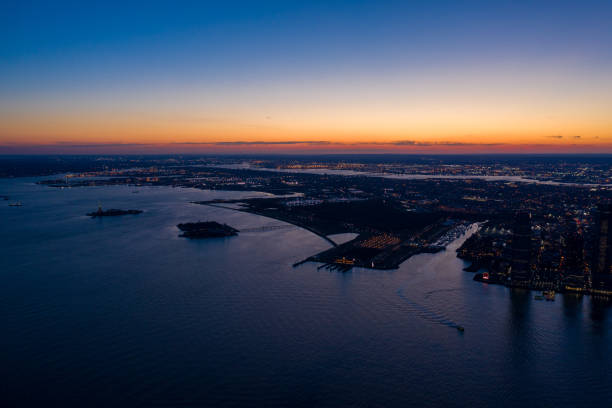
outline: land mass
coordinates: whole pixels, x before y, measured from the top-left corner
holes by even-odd
[[[218,200],[196,202],[199,204],[226,207],[222,204],[241,204],[230,208],[284,221],[304,228],[328,240],[334,247],[296,263],[296,265],[310,261],[323,263],[322,267],[343,271],[348,270],[355,266],[376,269],[395,269],[404,261],[415,254],[427,252],[436,252],[444,249],[441,239],[447,233],[465,222],[453,219],[443,212],[427,213],[413,213],[407,211],[393,201],[376,199],[334,200],[304,200],[292,198],[267,198],[240,200]],[[340,245],[333,242],[328,236],[340,233],[358,233],[355,239]]]
[[[96,212],[92,212],[85,215],[93,218],[100,217],[114,216],[129,215],[134,215],[139,214],[143,212],[142,210],[128,210],[114,209],[102,210],[100,207]]]
[[[202,222],[198,221],[199,222],[185,223],[178,224],[177,226],[183,233],[179,236],[189,238],[211,238],[226,237],[238,235],[239,230],[231,227],[225,224],[221,224],[213,221]]]
[[[334,248],[309,258],[342,270],[355,266],[391,268],[414,253],[436,250],[436,234],[443,235],[458,224],[488,221],[459,251],[459,257],[471,263],[470,271],[477,272],[476,280],[526,288],[566,291],[612,296],[612,263],[611,238],[606,234],[610,211],[598,208],[612,201],[612,169],[609,156],[460,156],[353,156],[284,157],[114,157],[108,158],[47,160],[32,167],[48,174],[58,166],[81,170],[56,179],[40,180],[40,184],[60,188],[112,185],[187,187],[201,189],[268,193],[276,196],[262,200],[220,200],[203,203],[266,216],[302,227],[328,240]],[[337,245],[329,235],[344,232],[356,233],[358,237],[349,243]],[[513,220],[520,213],[530,213],[530,224],[517,229]],[[23,174],[9,159],[8,166],[10,175]],[[516,242],[523,242],[520,257],[515,253]],[[239,205],[226,206],[230,201]],[[519,230],[519,239],[513,236]]]

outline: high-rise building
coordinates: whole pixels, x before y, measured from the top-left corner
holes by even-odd
[[[527,212],[521,212],[516,215],[513,230],[511,251],[512,257],[511,281],[513,285],[522,285],[528,283],[531,278],[530,266],[531,256],[531,215]]]
[[[608,204],[603,204],[598,207],[596,216],[595,231],[596,235],[593,253],[593,259],[591,267],[592,276],[591,277],[593,290],[599,290],[608,291],[612,290],[612,227],[610,223],[612,215],[612,205]]]
[[[567,290],[580,291],[584,290],[585,284],[584,249],[584,241],[582,235],[577,231],[575,222],[571,219],[567,221],[566,232],[563,237],[562,254],[562,268],[564,288]]]

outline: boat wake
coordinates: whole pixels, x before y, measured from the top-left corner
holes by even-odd
[[[446,289],[439,289],[430,291],[425,293],[425,298],[429,298],[431,295],[439,293],[448,292],[452,292],[461,290],[463,288],[450,288]]]
[[[409,306],[410,311],[414,313],[417,316],[427,321],[445,326],[456,329],[462,332],[464,331],[464,327],[457,323],[434,311],[433,311],[426,307],[413,301],[404,295],[402,287],[397,292],[398,296],[406,302]]]

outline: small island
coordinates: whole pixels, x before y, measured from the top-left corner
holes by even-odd
[[[85,214],[93,218],[100,217],[112,216],[131,215],[139,214],[143,212],[142,210],[129,210],[113,209],[103,210],[99,206],[97,211]]]
[[[177,224],[177,227],[184,233],[179,236],[189,238],[213,238],[234,236],[238,235],[239,230],[231,227],[225,224],[221,224],[213,221],[202,222],[198,221],[199,222]]]

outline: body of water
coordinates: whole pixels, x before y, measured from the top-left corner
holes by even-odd
[[[315,263],[292,268],[292,264],[331,246],[326,240],[294,226],[270,229],[260,227],[287,224],[253,214],[188,203],[193,200],[258,196],[254,193],[126,186],[56,189],[34,184],[34,179],[0,180],[0,193],[22,202],[24,207],[9,207],[0,200],[0,348],[1,398],[5,406],[197,406],[316,407],[540,406],[551,407],[606,406],[612,399],[612,366],[611,309],[586,297],[558,296],[555,302],[534,301],[532,293],[474,282],[454,252],[470,232],[455,241],[444,252],[414,256],[393,271],[354,269],[347,274],[318,270]],[[210,219],[249,231],[232,238],[201,240],[180,239],[176,223]],[[98,200],[106,208],[143,209],[141,215],[92,219],[83,215],[97,208]],[[463,334],[454,328],[458,324],[466,328]]]

